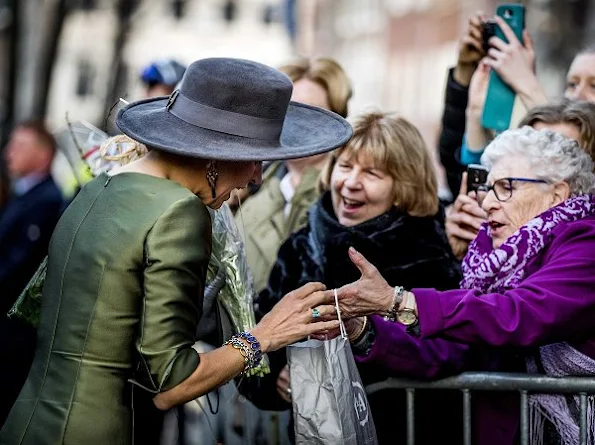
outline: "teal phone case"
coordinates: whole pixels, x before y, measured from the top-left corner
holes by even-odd
[[[509,129],[516,94],[500,77],[494,70],[491,70],[486,99],[482,116],[482,127],[500,132]],[[522,42],[522,33],[525,26],[525,7],[519,4],[502,4],[497,9],[497,15],[503,18],[513,30],[518,39]],[[499,26],[496,26],[496,36],[507,42]]]

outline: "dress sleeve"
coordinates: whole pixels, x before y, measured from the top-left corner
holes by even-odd
[[[192,196],[176,202],[158,219],[150,231],[145,241],[144,293],[140,331],[136,346],[140,359],[138,376],[143,386],[152,391],[159,392],[170,389],[188,378],[199,364],[199,356],[192,347],[195,341],[195,332],[202,310],[202,300],[207,268],[211,250],[211,221],[207,210],[197,197]]]
[[[525,279],[515,288],[499,293],[483,293],[473,290],[457,290],[441,292],[431,289],[412,289],[417,301],[422,337],[429,338],[438,336],[468,343],[480,343],[496,346],[532,347],[559,341],[568,341],[574,338],[584,338],[592,333],[595,313],[595,230],[592,220],[570,224],[560,230],[545,254],[539,268]]]

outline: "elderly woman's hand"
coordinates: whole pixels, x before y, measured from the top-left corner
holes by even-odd
[[[470,242],[474,240],[479,230],[482,223],[486,220],[487,216],[485,212],[479,205],[474,197],[467,195],[467,173],[464,173],[459,194],[455,202],[446,213],[445,229],[449,243],[456,258],[460,260],[465,256]]]
[[[363,255],[351,247],[349,250],[349,255],[351,260],[361,272],[361,278],[357,281],[341,287],[337,291],[340,309],[341,313],[341,317],[346,319],[373,314],[385,314],[392,308],[394,295],[394,290],[381,275],[375,266],[368,262]],[[328,290],[324,292],[328,302],[334,298],[334,290]]]
[[[293,343],[318,332],[335,329],[339,326],[333,301],[334,297],[329,298],[324,292],[325,286],[320,283],[309,283],[284,296],[260,322],[251,332],[261,344],[262,352],[264,353],[276,350]]]

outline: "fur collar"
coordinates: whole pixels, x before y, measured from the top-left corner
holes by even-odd
[[[383,214],[355,226],[347,227],[340,224],[335,216],[332,205],[330,192],[326,192],[312,208],[309,215],[308,247],[309,255],[316,264],[318,272],[314,278],[320,279],[328,286],[339,286],[358,279],[360,275],[358,270],[350,261],[347,251],[350,246],[354,247],[373,263],[391,284],[420,287],[420,277],[406,275],[407,270],[424,262],[438,261],[448,267],[453,266],[452,273],[456,280],[458,269],[451,254],[444,231],[436,217],[413,217],[395,207]]]

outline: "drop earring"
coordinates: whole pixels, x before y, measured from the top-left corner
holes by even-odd
[[[211,189],[212,195],[212,199],[216,199],[216,185],[218,177],[218,174],[216,166],[216,160],[209,160],[206,167],[207,172],[206,175],[207,181]]]

